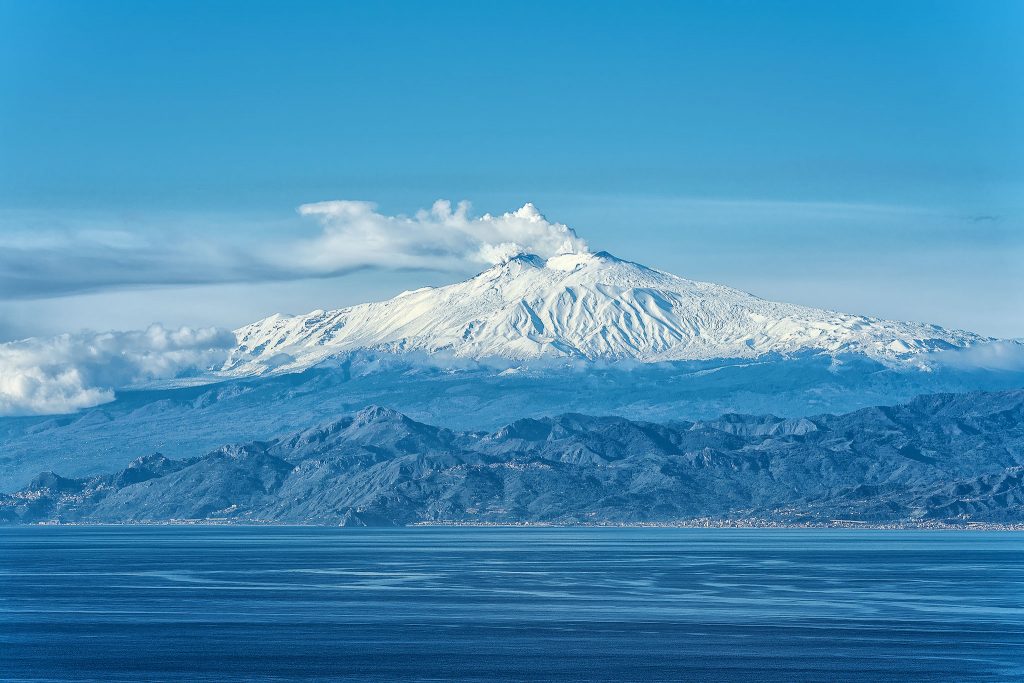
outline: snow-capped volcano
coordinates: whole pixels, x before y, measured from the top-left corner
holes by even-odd
[[[924,352],[972,345],[988,339],[967,332],[946,330],[932,325],[889,321],[770,301],[721,285],[688,280],[600,252],[557,255],[547,259],[532,255],[518,255],[465,281],[447,286],[409,291],[389,300],[297,316],[275,315],[237,330],[238,346],[223,369],[230,374],[258,374],[271,370],[292,370],[310,366],[339,353],[361,349],[389,352],[447,352],[463,358],[499,357],[518,361],[538,358],[629,359],[644,362],[725,358],[752,358],[767,354],[826,353],[861,353],[880,360],[903,361]]]

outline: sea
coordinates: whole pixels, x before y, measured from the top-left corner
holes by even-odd
[[[0,678],[4,681],[648,681],[1024,681],[1024,532],[1000,531],[817,529],[520,528],[433,527],[384,529],[227,526],[0,527]]]

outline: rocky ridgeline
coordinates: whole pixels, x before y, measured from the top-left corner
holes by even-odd
[[[117,473],[75,479],[44,472],[23,490],[0,496],[0,520],[9,523],[152,523],[195,520],[241,523],[293,523],[338,525],[401,525],[431,523],[474,523],[637,524],[756,519],[767,523],[810,524],[840,520],[878,524],[1020,524],[1024,517],[1024,391],[928,395],[898,406],[869,408],[846,414],[789,419],[731,414],[707,421],[657,423],[569,414],[552,418],[519,420],[493,432],[461,432],[423,424],[389,409],[373,407],[273,441],[224,446],[197,458],[173,460],[157,454],[139,458]]]

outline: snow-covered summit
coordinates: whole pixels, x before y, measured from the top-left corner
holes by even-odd
[[[258,374],[271,370],[290,370],[308,367],[338,353],[362,349],[390,352],[447,352],[462,358],[500,357],[512,360],[565,357],[587,359],[630,359],[642,362],[723,358],[751,358],[774,353],[786,355],[804,352],[860,353],[886,361],[908,360],[924,352],[971,345],[988,340],[975,334],[916,323],[895,322],[770,301],[718,284],[691,281],[602,253],[575,252],[544,258],[528,254],[516,255],[463,282],[442,287],[413,290],[386,301],[296,316],[274,315],[235,331],[239,344],[224,369],[231,374]]]

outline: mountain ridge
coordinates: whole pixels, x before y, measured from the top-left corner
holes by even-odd
[[[702,518],[724,523],[746,518],[785,524],[826,523],[836,519],[870,523],[1021,524],[1024,520],[1024,390],[927,395],[896,406],[866,408],[846,414],[791,418],[732,414],[706,421],[654,422],[573,414],[518,420],[492,432],[459,432],[418,422],[394,410],[372,406],[281,438],[222,446],[204,455],[175,461],[157,454],[136,459],[120,471],[76,480],[45,471],[19,492],[0,495],[0,522],[157,523],[176,520],[345,525],[400,525],[430,523],[543,523],[566,524],[671,523]]]
[[[118,392],[115,401],[68,415],[0,418],[0,492],[21,488],[42,469],[53,469],[77,478],[111,470],[141,453],[159,451],[178,459],[225,444],[252,438],[267,440],[315,425],[368,404],[386,404],[417,420],[463,430],[493,430],[519,419],[568,412],[612,415],[663,422],[676,419],[709,420],[726,413],[773,414],[790,417],[849,412],[863,407],[907,401],[919,394],[1008,389],[1024,387],[1024,373],[976,370],[970,372],[939,366],[928,372],[888,367],[864,357],[815,355],[747,361],[704,361],[640,364],[575,362],[538,368],[468,362],[453,367],[446,358],[355,352],[300,372],[223,379],[212,384]]]
[[[770,354],[786,355],[808,351],[829,354],[859,353],[884,362],[911,363],[924,353],[966,347],[992,340],[977,334],[918,323],[891,321],[766,300],[723,285],[689,280],[618,258],[606,252],[561,254],[547,259],[522,253],[457,284],[408,291],[388,300],[294,316],[275,315],[235,330],[239,342],[221,371],[228,375],[253,375],[300,370],[344,352],[362,349],[391,353],[447,353],[463,359],[502,358],[517,362],[543,359],[624,360],[649,362],[761,357]]]

